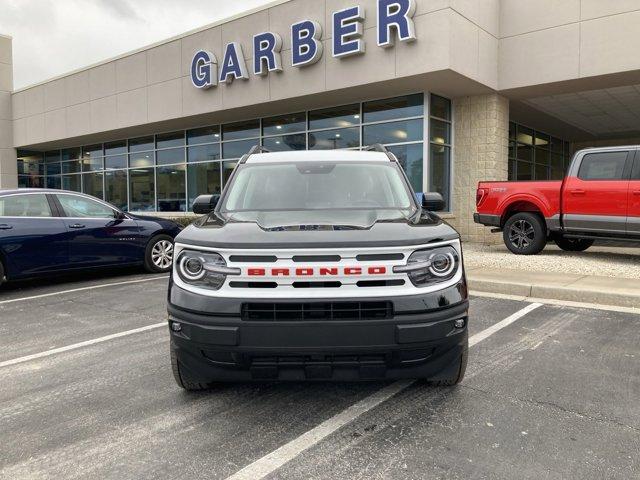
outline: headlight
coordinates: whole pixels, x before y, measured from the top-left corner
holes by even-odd
[[[394,273],[406,273],[414,285],[418,287],[424,287],[449,280],[454,277],[458,270],[460,263],[460,258],[456,249],[450,246],[431,249],[415,251],[409,258],[406,265],[393,267]]]
[[[228,268],[224,259],[219,254],[194,251],[187,250],[180,253],[176,265],[176,270],[180,278],[186,283],[211,289],[217,290],[222,286],[228,275],[240,275],[241,271],[237,268]]]

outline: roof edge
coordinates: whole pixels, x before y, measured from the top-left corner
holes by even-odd
[[[188,31],[144,46],[88,65],[41,81],[12,91],[12,93],[17,93],[61,79],[117,60],[172,42],[201,32],[239,19],[274,7],[288,2],[291,0],[274,0],[264,5],[253,8],[225,18]],[[13,37],[0,34],[0,36]]]

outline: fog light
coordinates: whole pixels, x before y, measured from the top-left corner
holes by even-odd
[[[466,323],[466,319],[462,318],[454,321],[454,324],[455,328],[461,329],[465,327]]]
[[[182,327],[180,323],[178,322],[171,322],[171,323],[170,327],[173,332],[180,332],[182,329]]]

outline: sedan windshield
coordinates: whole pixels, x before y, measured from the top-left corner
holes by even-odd
[[[395,163],[335,162],[302,162],[298,163],[246,164],[239,167],[222,207],[223,211],[231,212],[248,211],[283,211],[306,210],[356,209],[370,210],[375,209],[409,209],[413,207],[410,191],[399,168]]]

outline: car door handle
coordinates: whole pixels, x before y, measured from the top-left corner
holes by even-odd
[[[85,227],[85,225],[76,223],[76,224],[69,225],[69,228],[76,229],[86,228]]]
[[[577,189],[573,190],[571,190],[570,193],[574,195],[584,195],[586,193],[585,190]]]
[[[4,224],[0,224],[0,230],[8,230],[13,229],[13,226],[11,225]]]

